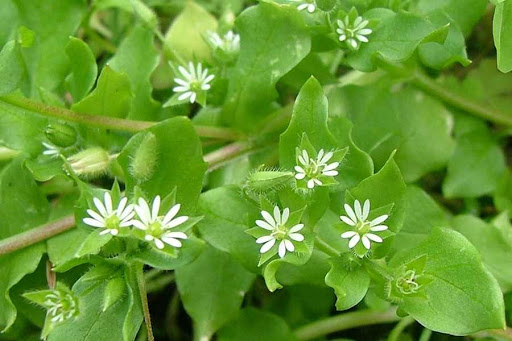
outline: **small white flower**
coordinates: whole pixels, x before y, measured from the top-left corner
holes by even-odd
[[[53,158],[58,157],[61,153],[60,148],[50,143],[42,142],[42,144],[45,148],[45,149],[42,154],[45,155],[51,156]]]
[[[189,218],[188,216],[175,217],[180,209],[180,204],[175,205],[163,216],[159,215],[161,201],[160,196],[156,196],[153,201],[151,209],[145,199],[139,198],[138,204],[135,209],[140,220],[132,220],[132,225],[141,230],[145,231],[145,240],[149,241],[153,241],[158,249],[164,249],[164,243],[177,248],[182,246],[180,239],[187,239],[187,235],[182,232],[169,232],[168,230],[173,228],[186,222]]]
[[[348,14],[344,20],[337,20],[337,24],[339,28],[335,31],[339,34],[339,41],[346,41],[352,48],[357,49],[361,43],[366,43],[370,40],[366,37],[372,33],[372,30],[365,27],[369,24],[369,20],[364,20],[360,15],[355,19],[353,23],[350,22]]]
[[[135,213],[133,210],[133,205],[127,205],[127,198],[123,197],[120,201],[118,207],[114,210],[113,208],[112,199],[108,191],[104,193],[104,202],[95,197],[93,200],[98,212],[91,209],[86,210],[90,217],[82,219],[84,223],[90,226],[105,229],[99,233],[102,235],[109,233],[115,236],[119,233],[119,228],[132,226],[130,220],[132,219]]]
[[[350,239],[349,244],[349,248],[354,248],[360,240],[366,249],[370,249],[371,245],[371,241],[378,243],[383,242],[382,238],[371,232],[378,232],[387,230],[389,226],[381,225],[388,217],[388,215],[382,215],[370,221],[367,220],[370,212],[370,200],[365,200],[363,208],[358,200],[355,200],[354,205],[354,209],[347,204],[344,205],[347,216],[340,216],[340,219],[345,223],[353,227],[355,230],[344,232],[341,236],[341,238]]]
[[[222,50],[227,53],[235,53],[239,51],[240,47],[240,35],[236,34],[232,31],[228,31],[222,38],[217,32],[210,31],[207,33],[207,37],[213,47]]]
[[[276,241],[280,241],[278,249],[279,258],[284,258],[286,251],[293,252],[295,249],[294,244],[290,241],[293,240],[299,242],[304,241],[304,236],[298,232],[304,227],[304,224],[298,224],[288,229],[285,225],[288,220],[290,212],[289,208],[285,208],[282,213],[277,205],[274,209],[273,216],[268,211],[262,211],[261,214],[264,220],[256,220],[256,225],[266,230],[271,231],[270,235],[260,237],[255,242],[259,244],[263,244],[260,250],[262,254],[270,250],[275,245]]]
[[[339,166],[339,162],[328,163],[333,156],[334,155],[332,151],[326,153],[322,148],[318,154],[316,159],[310,158],[308,153],[305,149],[298,155],[299,164],[294,168],[296,172],[295,179],[300,180],[307,178],[307,187],[311,189],[316,185],[320,186],[324,183],[318,178],[320,176],[333,177],[338,175],[337,167]]]
[[[200,92],[209,90],[212,86],[208,83],[211,82],[215,76],[213,75],[208,75],[208,68],[203,68],[201,63],[198,63],[196,67],[192,62],[189,62],[188,69],[182,66],[179,66],[178,69],[182,76],[182,78],[175,78],[174,81],[179,85],[175,87],[174,86],[173,91],[177,93],[182,93],[178,98],[179,101],[189,99],[190,103],[195,103],[198,93]]]
[[[53,292],[45,296],[44,306],[47,308],[47,312],[51,317],[51,322],[61,322],[71,318],[75,315],[77,311],[76,302],[73,296],[60,290],[54,290]]]
[[[316,6],[314,1],[310,0],[306,0],[304,1],[300,1],[300,3],[297,8],[300,12],[301,11],[306,9],[309,13],[313,13],[316,9]]]

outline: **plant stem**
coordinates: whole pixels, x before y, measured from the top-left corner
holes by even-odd
[[[432,334],[432,331],[430,329],[424,328],[420,336],[419,341],[429,341]]]
[[[415,322],[415,320],[411,317],[409,316],[402,319],[402,320],[397,323],[391,332],[388,337],[388,341],[397,341],[399,340],[401,335],[405,328]]]
[[[209,172],[218,168],[228,161],[231,160],[252,149],[248,142],[235,142],[205,155],[203,160],[209,164]]]
[[[295,335],[300,340],[310,340],[332,333],[358,327],[370,325],[395,322],[400,320],[401,318],[396,315],[396,309],[392,309],[384,312],[380,312],[371,310],[364,310],[345,313],[317,321],[306,325],[295,330]]]
[[[150,341],[155,341],[152,328],[148,302],[144,274],[143,269],[144,263],[139,263],[134,266],[136,266],[136,274],[138,285],[141,300],[143,311],[144,318],[147,331],[148,339]]]
[[[456,108],[460,109],[466,112],[495,123],[507,126],[512,126],[512,115],[507,114],[483,105],[465,96],[460,95],[451,91],[434,80],[418,71],[413,74],[412,83],[419,88],[429,94]]]
[[[61,219],[41,226],[10,237],[0,241],[0,255],[2,255],[10,253],[37,243],[52,237],[68,230],[75,226],[75,220],[74,215],[68,215]]]
[[[94,127],[123,131],[134,133],[147,129],[157,124],[159,122],[140,121],[110,117],[79,113],[73,111],[68,109],[51,106],[19,96],[13,95],[0,96],[0,100],[11,105],[49,117],[82,124]],[[242,138],[241,134],[229,128],[202,126],[195,126],[197,134],[202,137],[222,139],[225,140],[236,140]]]
[[[340,252],[321,239],[317,236],[316,238],[315,236],[315,245],[318,250],[332,257],[338,257],[340,254]]]
[[[0,162],[2,161],[6,161],[10,160],[14,158],[21,153],[17,150],[13,150],[6,147],[0,147]]]

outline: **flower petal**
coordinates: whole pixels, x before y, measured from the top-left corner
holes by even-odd
[[[182,246],[182,242],[177,239],[169,237],[163,236],[161,238],[163,242],[174,247],[179,248]],[[156,243],[156,240],[155,241]]]
[[[181,216],[172,220],[167,224],[166,224],[164,228],[169,229],[177,226],[182,224],[188,220],[190,218],[187,216]]]
[[[356,222],[350,219],[349,217],[345,216],[340,216],[340,218],[343,222],[347,224],[347,225],[354,226],[356,225]]]
[[[299,231],[303,229],[304,225],[305,224],[298,224],[294,226],[289,230],[290,233],[294,233]]]
[[[182,239],[188,239],[188,237],[185,233],[181,232],[168,232],[163,235],[163,237]]]
[[[88,209],[87,212],[91,217],[98,221],[103,222],[104,222],[106,217],[102,217],[101,215],[94,211],[90,209]]]
[[[256,243],[259,244],[265,243],[273,239],[276,239],[273,236],[269,235],[265,236],[263,236],[257,239],[256,238]]]
[[[304,173],[297,173],[295,176],[295,177],[297,180],[301,180],[305,178],[306,176],[306,174]]]
[[[379,243],[383,242],[383,239],[380,237],[376,235],[371,233],[368,233],[364,235],[368,238],[368,239],[373,241]]]
[[[370,222],[370,226],[372,227],[377,225],[387,220],[388,216],[389,215],[382,215],[374,219]]]
[[[307,187],[310,189],[314,188],[315,183],[313,179],[310,179],[307,183]]]
[[[174,218],[179,211],[181,207],[181,205],[180,204],[176,204],[169,210],[162,221],[163,224],[166,225]]]
[[[261,213],[262,217],[273,227],[275,227],[277,226],[276,222],[272,216],[269,212],[263,210]]]
[[[352,208],[347,204],[345,204],[344,207],[345,211],[350,219],[354,222],[356,222],[358,221],[356,216]]]
[[[289,208],[284,208],[283,213],[282,211],[281,221],[281,225],[285,225],[287,222],[289,218],[290,210]]]
[[[285,240],[282,240],[279,245],[278,252],[280,258],[282,258],[284,257],[286,253],[286,249]]]
[[[105,224],[101,222],[91,218],[84,218],[83,221],[86,224],[93,227],[97,227],[101,228],[105,227]]]
[[[159,214],[161,199],[159,195],[158,195],[153,199],[151,218],[152,221],[156,221],[159,215]]]
[[[341,234],[341,238],[346,239],[351,238],[356,235],[357,235],[357,232],[353,231],[348,231]]]
[[[104,201],[106,210],[108,214],[109,215],[110,215],[114,212],[113,211],[112,199],[109,192],[105,192],[104,197]]]
[[[133,220],[129,222],[129,223],[136,228],[137,228],[141,230],[147,230],[148,228],[148,226],[140,221],[138,220]]]
[[[260,249],[260,253],[265,253],[271,249],[274,245],[276,241],[274,238],[263,245]]]
[[[281,212],[278,206],[275,206],[273,211],[274,217],[275,220],[277,225],[282,225],[281,216]]]
[[[108,214],[105,207],[101,201],[97,198],[96,197],[92,199],[96,207],[102,216],[107,217],[108,215]]]
[[[267,222],[262,220],[256,220],[256,225],[267,230],[271,231],[275,228]]]
[[[357,217],[360,221],[364,221],[362,215],[362,209],[359,200],[355,200],[354,205],[354,207],[355,213]]]
[[[305,239],[303,235],[299,233],[290,233],[289,236],[291,239],[299,242],[303,241]]]
[[[363,211],[362,213],[363,217],[363,221],[367,221],[366,220],[368,217],[370,210],[370,201],[367,199],[366,199],[363,206]]]
[[[156,238],[155,237],[154,242],[155,244],[158,249],[163,249],[165,245],[164,244],[160,239]]]
[[[351,248],[355,247],[358,242],[359,242],[360,238],[359,234],[354,235],[350,240],[348,245],[350,249]]]
[[[370,228],[371,231],[376,232],[384,231],[388,229],[388,226],[384,225],[376,225],[378,226],[374,226]]]
[[[291,252],[292,252],[296,249],[295,248],[293,244],[290,240],[286,239],[284,241],[286,249]]]
[[[367,236],[368,235],[363,235],[361,239],[362,241],[363,246],[367,249],[370,249],[371,245],[370,241]]]
[[[323,170],[322,175],[327,176],[332,176],[330,177],[337,176],[339,174],[338,171],[334,170],[329,170],[331,171],[324,171]]]

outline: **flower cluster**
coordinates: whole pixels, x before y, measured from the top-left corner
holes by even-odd
[[[307,186],[310,190],[316,186],[321,186],[323,183],[320,177],[334,177],[338,175],[337,169],[340,163],[336,162],[329,163],[334,154],[332,151],[327,153],[321,148],[316,158],[311,158],[306,150],[303,150],[298,156],[298,165],[294,167],[296,172],[295,179],[300,180],[306,179],[307,183]]]
[[[119,234],[120,228],[134,227],[140,230],[144,231],[144,238],[146,241],[153,242],[158,249],[163,249],[166,244],[178,248],[183,246],[179,239],[187,239],[187,235],[182,232],[170,232],[169,230],[186,222],[190,218],[187,216],[177,216],[181,206],[178,204],[174,205],[165,215],[160,215],[160,207],[161,201],[160,196],[156,196],[153,201],[151,207],[145,199],[139,198],[137,205],[127,205],[127,198],[123,197],[120,201],[116,209],[113,209],[112,200],[110,195],[107,191],[104,196],[104,202],[95,197],[93,200],[98,212],[90,209],[86,211],[90,216],[83,219],[84,223],[90,226],[104,229],[99,233],[102,235],[110,233],[115,236]],[[133,218],[137,215],[137,219]]]
[[[346,204],[344,206],[347,216],[340,216],[340,219],[346,224],[353,228],[351,231],[344,232],[341,237],[345,239],[349,239],[349,248],[354,248],[361,241],[363,246],[368,250],[371,248],[371,241],[378,243],[380,243],[384,240],[373,232],[385,231],[389,227],[381,224],[388,219],[388,215],[382,215],[370,221],[367,220],[370,213],[370,201],[366,200],[362,207],[359,201],[355,200],[353,208]]]
[[[346,41],[347,45],[354,50],[358,49],[361,43],[366,43],[370,40],[366,37],[372,33],[371,29],[367,28],[369,21],[364,19],[360,16],[358,16],[352,21],[349,14],[342,20],[337,20],[337,24],[338,28],[336,31],[339,35],[339,41],[342,42]]]
[[[282,258],[285,256],[287,251],[291,252],[295,252],[295,247],[292,241],[301,242],[304,240],[304,236],[298,232],[303,229],[304,224],[297,224],[289,228],[286,226],[290,215],[290,211],[289,208],[285,208],[282,212],[278,206],[274,206],[273,216],[268,212],[263,210],[261,214],[264,220],[256,220],[256,225],[270,232],[271,234],[260,237],[256,240],[256,243],[263,244],[259,252],[263,254],[267,252],[279,241],[278,251],[279,257]]]
[[[314,0],[303,0],[299,1],[299,4],[297,8],[299,11],[306,10],[310,13],[311,13],[315,12],[316,8],[316,5]]]
[[[195,103],[196,100],[199,94],[205,92],[211,88],[210,82],[216,77],[208,74],[208,69],[203,67],[201,63],[195,65],[191,62],[188,63],[188,69],[180,65],[178,69],[181,74],[181,78],[177,77],[173,80],[179,85],[173,88],[173,91],[181,94],[178,98],[179,101],[183,101],[188,99],[190,103]]]

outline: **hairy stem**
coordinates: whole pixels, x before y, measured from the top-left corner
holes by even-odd
[[[493,109],[488,106],[483,105],[465,96],[453,92],[438,83],[434,80],[420,72],[414,72],[412,80],[413,84],[425,92],[441,100],[447,104],[464,111],[497,124],[508,126],[512,126],[512,116],[506,113]]]
[[[138,285],[142,306],[145,324],[146,325],[148,340],[150,341],[154,341],[154,339],[149,308],[147,297],[146,285],[145,281],[143,268],[144,264],[140,263],[135,265],[136,267],[136,274]]]
[[[296,337],[300,340],[311,340],[331,333],[345,330],[363,326],[388,323],[392,323],[400,320],[401,318],[396,315],[396,309],[392,309],[384,312],[380,312],[371,310],[365,310],[350,312],[327,318],[308,324],[295,330]]]
[[[15,95],[0,96],[0,100],[11,105],[45,116],[95,127],[135,133],[151,127],[159,122],[140,121],[110,117],[79,113],[68,109],[56,107]],[[229,128],[202,126],[195,126],[197,134],[202,137],[222,139],[225,140],[236,140],[242,138],[241,134]]]
[[[16,235],[10,237],[0,241],[0,255],[7,254],[32,245],[52,237],[68,230],[75,226],[75,220],[74,215],[68,215],[61,219],[46,224]]]

